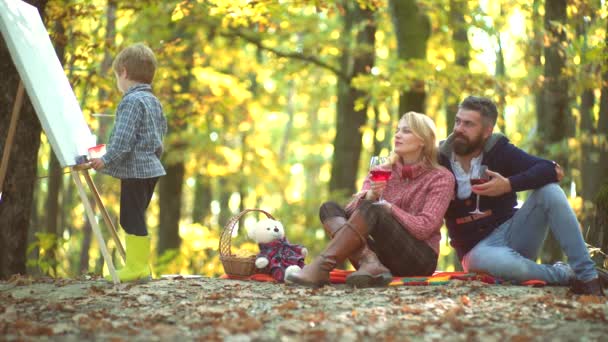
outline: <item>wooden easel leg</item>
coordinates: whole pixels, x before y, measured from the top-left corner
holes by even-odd
[[[123,260],[126,264],[126,254],[121,242],[119,238],[115,227],[102,201],[98,191],[91,177],[88,169],[86,169],[81,171],[84,175],[86,181],[90,189],[94,196],[95,201],[102,214],[103,217],[106,224],[109,228],[109,230]]]
[[[86,212],[93,231],[95,235],[101,250],[102,254],[107,265],[111,276],[115,285],[121,282],[117,275],[111,256],[108,251],[107,246],[104,240],[95,217],[95,215],[80,179],[80,176],[77,171],[71,168],[71,174],[74,180]]]
[[[12,146],[17,124],[18,118],[20,114],[23,101],[24,91],[24,87],[22,81],[20,81],[18,87],[14,105],[13,108],[10,122],[8,132],[4,146],[2,160],[0,163],[0,202],[2,198],[3,188],[3,183],[6,173],[8,166],[8,162]]]

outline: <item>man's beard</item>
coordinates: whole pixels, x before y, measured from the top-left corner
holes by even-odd
[[[477,150],[482,148],[484,143],[483,135],[480,135],[471,141],[466,137],[460,134],[456,134],[453,141],[453,149],[455,154],[462,156],[468,155]],[[460,137],[460,140],[456,139]]]

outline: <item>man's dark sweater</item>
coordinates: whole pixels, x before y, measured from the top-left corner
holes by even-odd
[[[509,179],[512,188],[511,192],[495,197],[482,196],[480,202],[480,210],[485,212],[491,209],[491,214],[479,217],[472,216],[469,212],[475,209],[476,201],[476,195],[472,192],[470,197],[463,200],[456,198],[452,200],[445,216],[451,244],[456,250],[459,260],[480,241],[515,214],[517,201],[516,192],[540,188],[545,185],[557,181],[555,166],[553,162],[530,155],[510,143],[506,137],[499,133],[494,133],[486,142],[483,152],[482,164],[487,166],[490,171],[496,172]],[[440,144],[439,162],[454,174],[450,161],[453,149],[452,143],[454,138],[452,134]]]

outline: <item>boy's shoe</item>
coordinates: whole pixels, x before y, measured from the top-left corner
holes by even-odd
[[[150,240],[148,236],[139,236],[128,234],[127,233],[125,242],[126,246],[126,266],[116,272],[121,282],[128,282],[146,280],[151,280],[151,270],[148,262],[150,254]],[[110,274],[104,278],[109,281],[113,281],[113,280]]]

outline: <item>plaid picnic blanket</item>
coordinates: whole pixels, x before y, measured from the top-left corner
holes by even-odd
[[[429,276],[401,277],[394,277],[389,286],[417,286],[440,285],[445,285],[452,280],[473,281],[471,280],[480,281],[487,284],[501,284],[506,282],[486,274],[461,272],[448,272],[436,271],[433,275]],[[266,282],[276,282],[276,280],[267,274],[254,274],[248,277],[242,277],[226,275],[221,276],[221,278],[228,279],[248,280]],[[353,271],[335,269],[330,272],[330,282],[333,284],[344,284],[347,276]],[[531,280],[518,284],[526,286],[539,287],[545,286],[546,282],[539,280]]]

